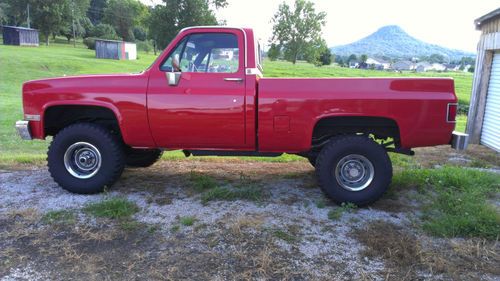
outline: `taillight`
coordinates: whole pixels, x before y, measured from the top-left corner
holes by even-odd
[[[455,123],[456,121],[456,117],[458,104],[456,103],[450,103],[448,104],[447,113],[447,122],[450,123]]]

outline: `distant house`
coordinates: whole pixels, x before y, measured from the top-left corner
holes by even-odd
[[[349,68],[359,68],[359,63],[355,61],[350,61],[349,64]]]
[[[368,58],[366,62],[366,63],[369,67],[373,66],[376,69],[381,70],[385,70],[390,68],[391,66],[390,62],[388,62],[384,60],[376,58]]]
[[[415,67],[414,63],[413,63],[410,61],[398,61],[392,65],[392,68],[395,70],[402,71],[406,71],[413,70]]]
[[[29,28],[12,26],[3,26],[2,30],[3,38],[3,44],[6,45],[29,46],[39,46],[39,39],[38,30]]]
[[[424,61],[416,64],[415,69],[416,72],[424,72],[428,71],[432,69],[432,65],[429,63],[425,61]]]
[[[432,67],[431,69],[435,71],[442,71],[446,70],[446,66],[442,65],[444,64],[438,63],[434,63],[430,66]]]
[[[466,129],[471,143],[480,143],[493,149],[500,152],[500,48],[500,8],[499,8],[475,20],[476,29],[481,31],[481,35],[478,44],[475,70],[474,75]]]
[[[95,46],[96,58],[110,59],[123,60],[133,60],[137,59],[136,44],[127,42],[113,40],[95,39]]]
[[[459,71],[460,67],[460,65],[454,64],[444,64],[444,67],[445,65],[447,71]]]

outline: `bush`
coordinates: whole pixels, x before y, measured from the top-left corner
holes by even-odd
[[[83,43],[88,49],[95,50],[95,39],[97,38],[89,37],[83,39]]]
[[[90,33],[90,37],[93,37],[103,39],[110,39],[115,40],[113,39],[118,39],[118,37],[115,30],[112,25],[106,24],[99,24],[95,26],[94,26],[91,31]]]
[[[153,48],[152,43],[149,41],[137,41],[137,49],[138,51],[142,51],[146,53],[149,53]]]
[[[136,40],[143,41],[147,40],[146,39],[146,30],[144,28],[140,27],[134,27],[133,29],[133,33]]]

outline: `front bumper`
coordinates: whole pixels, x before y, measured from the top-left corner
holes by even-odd
[[[21,120],[16,122],[15,126],[18,133],[23,140],[32,140],[32,136],[31,134],[29,125],[29,121]]]
[[[465,150],[467,147],[468,143],[468,139],[469,135],[468,134],[455,131],[452,134],[452,139],[451,144],[452,148],[456,149],[457,150]]]

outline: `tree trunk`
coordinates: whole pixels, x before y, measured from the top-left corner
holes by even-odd
[[[50,34],[45,34],[45,40],[46,46],[49,46],[49,38]]]

